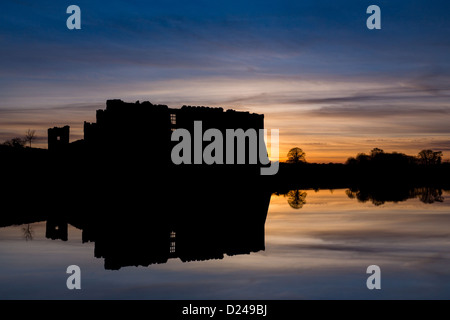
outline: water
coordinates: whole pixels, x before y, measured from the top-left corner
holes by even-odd
[[[46,221],[0,228],[0,299],[450,299],[450,200],[450,192],[445,191],[438,197],[426,197],[421,192],[399,202],[359,201],[346,189],[333,190],[306,190],[271,196],[263,234],[249,232],[249,237],[257,244],[251,244],[250,254],[223,255],[223,259],[183,262],[177,257],[168,259],[167,263],[153,264],[146,266],[123,266],[116,270],[105,269],[105,258],[96,258],[96,242],[83,242],[82,231],[69,224],[67,231],[68,241],[52,240],[46,237]],[[367,290],[366,283],[368,276],[366,270],[369,265],[378,265],[381,269],[381,290]],[[74,264],[81,268],[81,290],[68,290],[66,268]],[[151,243],[139,249],[144,256],[151,249]],[[124,248],[117,244],[117,250],[109,249],[111,257]],[[203,240],[214,239],[213,232]],[[117,243],[127,241],[118,235]],[[237,234],[235,230],[230,230],[230,235]],[[209,243],[208,250],[215,246]],[[259,247],[261,238],[263,247]]]

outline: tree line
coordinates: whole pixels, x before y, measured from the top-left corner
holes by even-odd
[[[355,157],[349,157],[345,163],[346,165],[353,166],[376,164],[383,164],[394,163],[408,165],[422,165],[427,166],[440,165],[443,161],[443,155],[442,151],[434,151],[430,149],[425,149],[420,151],[417,156],[412,156],[397,152],[388,153],[378,147],[371,150],[370,154],[360,153]],[[301,148],[295,147],[290,150],[287,155],[287,163],[295,164],[306,163],[306,153]]]

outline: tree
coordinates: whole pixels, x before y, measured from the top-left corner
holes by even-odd
[[[346,161],[346,163],[344,164],[352,166],[353,165],[357,165],[358,162],[357,161],[354,157],[349,157]]]
[[[383,150],[378,148],[375,148],[371,150],[371,157],[373,158],[379,154],[383,154],[384,152]]]
[[[10,147],[19,148],[23,148],[25,143],[25,140],[19,137],[14,137],[16,138],[13,138],[4,142],[3,145],[9,146]]]
[[[366,164],[370,162],[371,158],[370,156],[364,153],[358,153],[356,157],[357,163],[360,164]]]
[[[427,149],[429,150],[423,150],[419,152],[418,157],[419,160],[422,164],[427,165],[436,165],[441,164],[442,160],[443,153],[440,151],[433,152],[435,151],[432,150]]]
[[[306,204],[306,199],[307,193],[299,190],[292,190],[287,193],[288,198],[288,203],[291,207],[295,209],[299,209],[303,207],[304,204]]]
[[[32,141],[36,139],[36,137],[35,130],[30,130],[29,128],[26,132],[25,137],[25,142],[29,142],[29,145],[31,149],[31,145]]]
[[[295,147],[290,150],[287,155],[288,157],[287,163],[295,163],[306,162],[305,155],[306,157],[306,153],[301,149],[297,147]]]
[[[444,197],[442,195],[442,190],[440,189],[425,187],[427,188],[424,188],[418,189],[419,198],[421,202],[429,204],[436,202],[442,202],[444,201]]]

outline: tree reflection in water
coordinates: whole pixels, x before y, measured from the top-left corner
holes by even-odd
[[[369,201],[376,206],[380,206],[388,202],[393,202],[395,203],[417,198],[422,202],[428,204],[439,202],[444,202],[443,191],[441,188],[427,187],[414,188],[410,187],[388,187],[382,188],[378,186],[373,188],[365,186],[367,187],[349,188],[345,192],[349,199],[355,199],[360,202],[364,203]],[[296,209],[301,209],[306,203],[307,192],[303,190],[295,189],[292,190],[279,192],[275,192],[276,195],[287,197],[287,201],[291,208]]]
[[[31,240],[33,240],[33,236],[34,232],[31,225],[29,224],[26,225],[26,226],[22,228],[24,238],[26,241]]]
[[[444,200],[442,189],[430,187],[410,188],[399,188],[401,187],[393,188],[366,188],[362,187],[360,188],[351,188],[346,191],[347,196],[352,199],[356,199],[360,202],[364,202],[371,201],[376,206],[382,205],[386,202],[401,202],[410,199],[418,198],[422,203],[431,204],[437,202],[443,202]]]

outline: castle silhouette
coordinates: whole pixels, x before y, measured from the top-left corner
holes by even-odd
[[[184,106],[179,109],[170,108],[166,105],[155,105],[147,101],[143,102],[127,103],[120,100],[107,100],[105,110],[97,110],[95,123],[84,122],[84,139],[70,143],[70,126],[48,128],[48,150],[55,152],[70,152],[75,153],[86,152],[92,155],[104,155],[127,158],[131,156],[143,158],[148,162],[165,166],[171,163],[171,150],[177,142],[171,141],[171,133],[177,129],[185,129],[194,137],[194,121],[202,121],[202,133],[209,129],[218,129],[225,137],[225,130],[230,129],[255,130],[264,129],[264,115],[220,108]],[[192,144],[191,163],[194,163],[194,145]],[[249,146],[247,142],[246,149],[246,159],[249,159]],[[260,147],[259,135],[256,148]],[[235,164],[236,162],[237,152],[234,152]],[[247,166],[250,161],[246,161]]]

